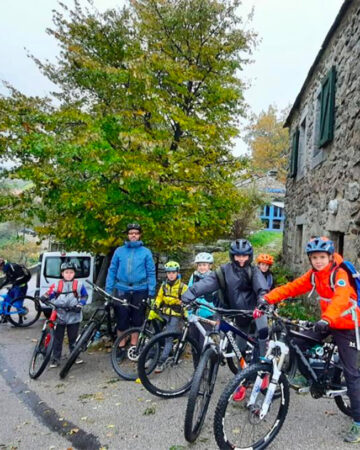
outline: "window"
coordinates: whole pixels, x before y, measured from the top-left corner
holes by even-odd
[[[265,216],[268,217],[270,216],[270,206],[265,206]]]
[[[306,117],[304,117],[300,125],[298,140],[298,150],[297,171],[297,177],[300,178],[304,175],[305,170],[306,152]]]
[[[269,229],[269,220],[267,219],[262,219],[262,224],[263,222],[264,229]]]
[[[304,252],[303,245],[303,225],[296,225],[295,249],[295,262],[301,262],[303,253]]]
[[[296,176],[297,172],[298,155],[299,137],[299,130],[297,127],[292,137],[291,155],[290,160],[290,177],[294,178]]]
[[[44,274],[45,278],[61,278],[60,266],[64,262],[71,262],[75,264],[76,268],[76,278],[87,278],[90,274],[90,257],[47,257],[45,263]]]
[[[273,220],[273,229],[278,230],[282,229],[281,228],[281,223],[283,223],[279,220]]]
[[[334,127],[335,111],[335,90],[336,74],[335,67],[332,67],[328,73],[325,79],[322,83],[320,98],[320,110],[319,133],[319,145],[318,143],[319,148],[324,147],[333,140]]]

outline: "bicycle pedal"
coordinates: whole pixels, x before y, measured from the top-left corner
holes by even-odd
[[[295,390],[297,394],[302,395],[308,394],[310,391],[310,386],[302,387],[291,386],[295,389]]]

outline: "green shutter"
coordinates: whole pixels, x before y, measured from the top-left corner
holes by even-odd
[[[297,173],[298,152],[299,142],[299,130],[297,127],[293,135],[292,140],[291,156],[290,161],[290,177],[295,177]]]
[[[319,147],[323,147],[329,143],[333,140],[334,130],[335,108],[335,90],[336,74],[335,67],[332,67],[322,84],[321,97],[320,122],[319,143]]]

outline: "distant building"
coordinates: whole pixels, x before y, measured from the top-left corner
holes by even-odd
[[[264,225],[264,229],[270,231],[276,231],[283,232],[285,219],[284,208],[285,187],[284,184],[276,179],[277,173],[276,171],[270,171],[265,175],[254,175],[251,179],[239,182],[237,186],[243,188],[252,184],[260,191],[265,193],[270,200],[270,201],[259,213],[259,217]]]
[[[360,261],[360,77],[360,0],[345,0],[320,49],[290,112],[285,124],[289,129],[291,145],[290,158],[290,168],[287,179],[285,204],[286,216],[284,235],[284,258],[295,271],[301,272],[308,264],[304,249],[305,244],[312,236],[325,235],[333,239],[336,245],[337,251],[358,265]]]

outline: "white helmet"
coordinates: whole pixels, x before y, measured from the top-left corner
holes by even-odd
[[[202,253],[197,254],[195,258],[195,264],[200,263],[206,263],[213,264],[214,262],[214,258],[212,254],[204,252],[200,252]]]

